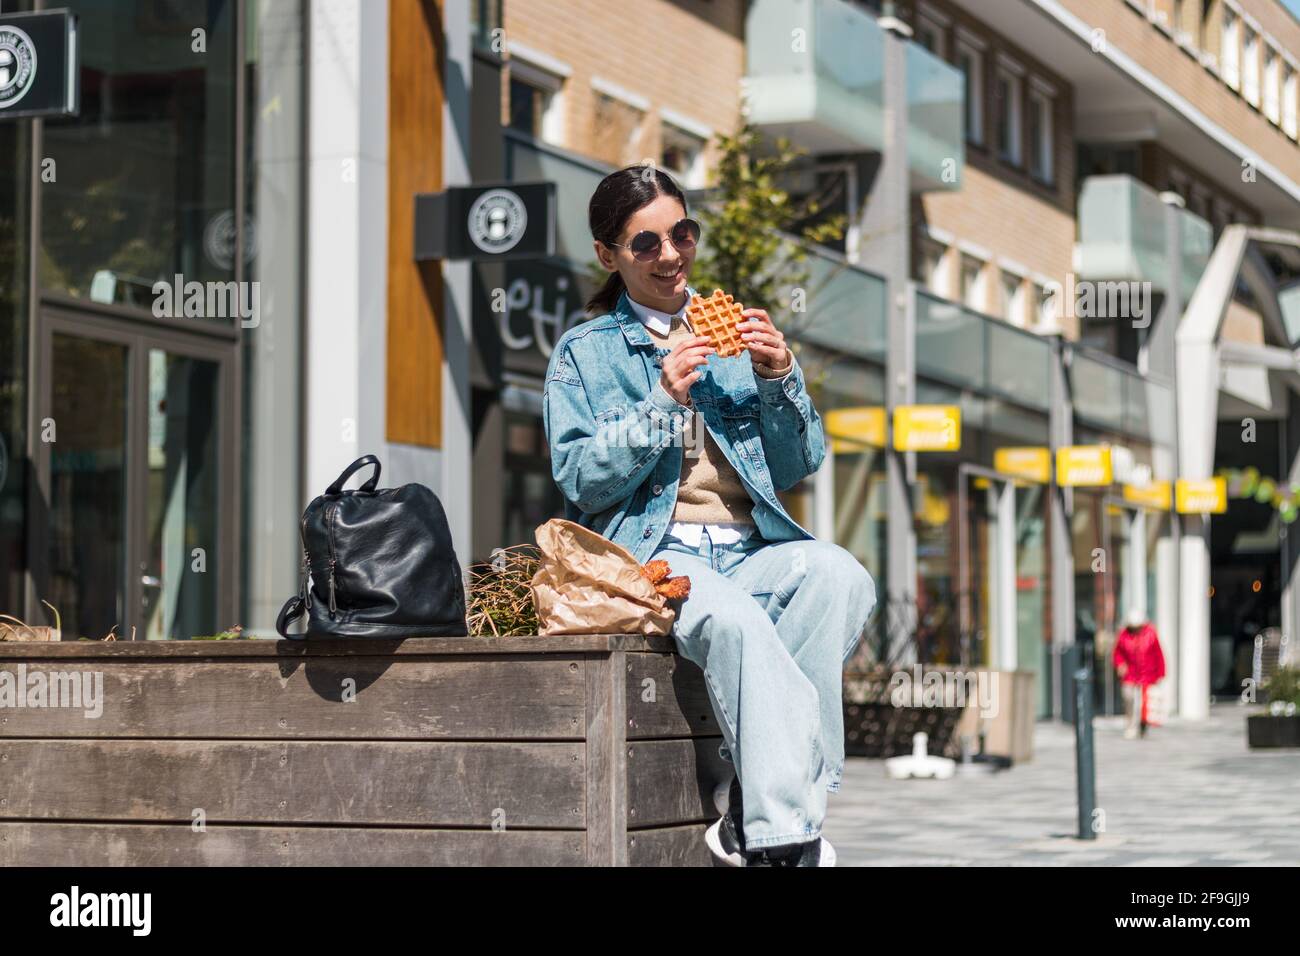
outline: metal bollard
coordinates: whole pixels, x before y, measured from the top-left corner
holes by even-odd
[[[1092,820],[1095,808],[1095,769],[1093,735],[1093,712],[1091,668],[1085,666],[1074,672],[1075,690],[1076,765],[1078,810],[1078,838],[1082,840],[1096,840],[1096,834],[1092,826]]]

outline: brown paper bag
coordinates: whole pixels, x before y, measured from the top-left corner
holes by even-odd
[[[585,633],[663,635],[669,634],[676,612],[641,573],[639,564],[630,552],[595,532],[567,519],[552,519],[535,529],[536,540],[541,552],[540,566],[530,583],[539,621],[539,632],[544,635]]]

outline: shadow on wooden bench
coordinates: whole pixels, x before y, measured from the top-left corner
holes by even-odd
[[[0,643],[0,865],[710,865],[702,833],[716,817],[711,792],[733,769],[718,753],[721,738],[699,668],[675,654],[671,638],[577,635],[544,637],[371,640]]]

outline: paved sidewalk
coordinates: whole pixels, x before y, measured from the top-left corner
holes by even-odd
[[[1097,803],[1104,812],[1104,831],[1092,842],[1072,839],[1077,829],[1073,726],[1044,721],[1036,724],[1034,760],[1006,771],[982,776],[955,775],[950,781],[887,779],[882,761],[848,757],[841,792],[831,795],[824,835],[837,849],[839,866],[973,865],[1168,866],[1300,865],[1300,750],[1249,750],[1245,736],[1245,706],[1216,703],[1208,720],[1195,722],[1176,718],[1136,740],[1122,739],[1122,717],[1095,719]]]

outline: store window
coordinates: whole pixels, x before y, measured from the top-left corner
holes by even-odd
[[[185,281],[226,281],[234,278],[235,216],[235,0],[177,0],[165,4],[143,0],[82,0],[76,4],[81,48],[81,110],[78,118],[45,124],[43,150],[51,177],[41,185],[40,283],[44,289],[94,301],[151,308],[154,282],[182,274]],[[202,48],[196,49],[195,26],[204,28]],[[196,320],[233,323],[234,315]]]
[[[966,136],[969,142],[980,145],[984,142],[983,56],[980,50],[968,40],[963,40],[957,42],[957,65],[964,77],[965,114]]]
[[[1050,88],[1034,83],[1029,92],[1029,110],[1030,172],[1033,177],[1044,183],[1052,183],[1054,179],[1053,95]]]
[[[256,328],[243,330],[243,522],[240,566],[243,609],[240,620],[247,634],[275,638],[274,622],[285,596],[297,591],[300,559],[301,472],[297,455],[286,455],[284,450],[297,448],[302,432],[301,374],[304,310],[299,279],[303,257],[302,210],[303,162],[301,149],[305,99],[302,90],[303,0],[257,0],[245,8],[257,40],[247,46],[246,89],[251,104],[278,103],[278,109],[266,116],[254,105],[245,110],[249,229],[260,238],[246,252],[249,277],[260,284],[260,321]]]
[[[1023,70],[1010,60],[1001,59],[996,73],[995,90],[998,105],[997,136],[999,157],[1014,165],[1019,166],[1023,163],[1022,140],[1023,117],[1022,86]]]
[[[31,393],[27,372],[29,324],[29,284],[25,281],[0,281],[0,613],[22,615],[25,586],[28,505],[26,501],[31,465],[27,455],[27,411]],[[27,276],[29,269],[29,243],[22,238],[29,234],[31,210],[30,182],[31,124],[27,122],[0,123],[0,234],[8,238],[0,248],[0,274],[11,277]]]

